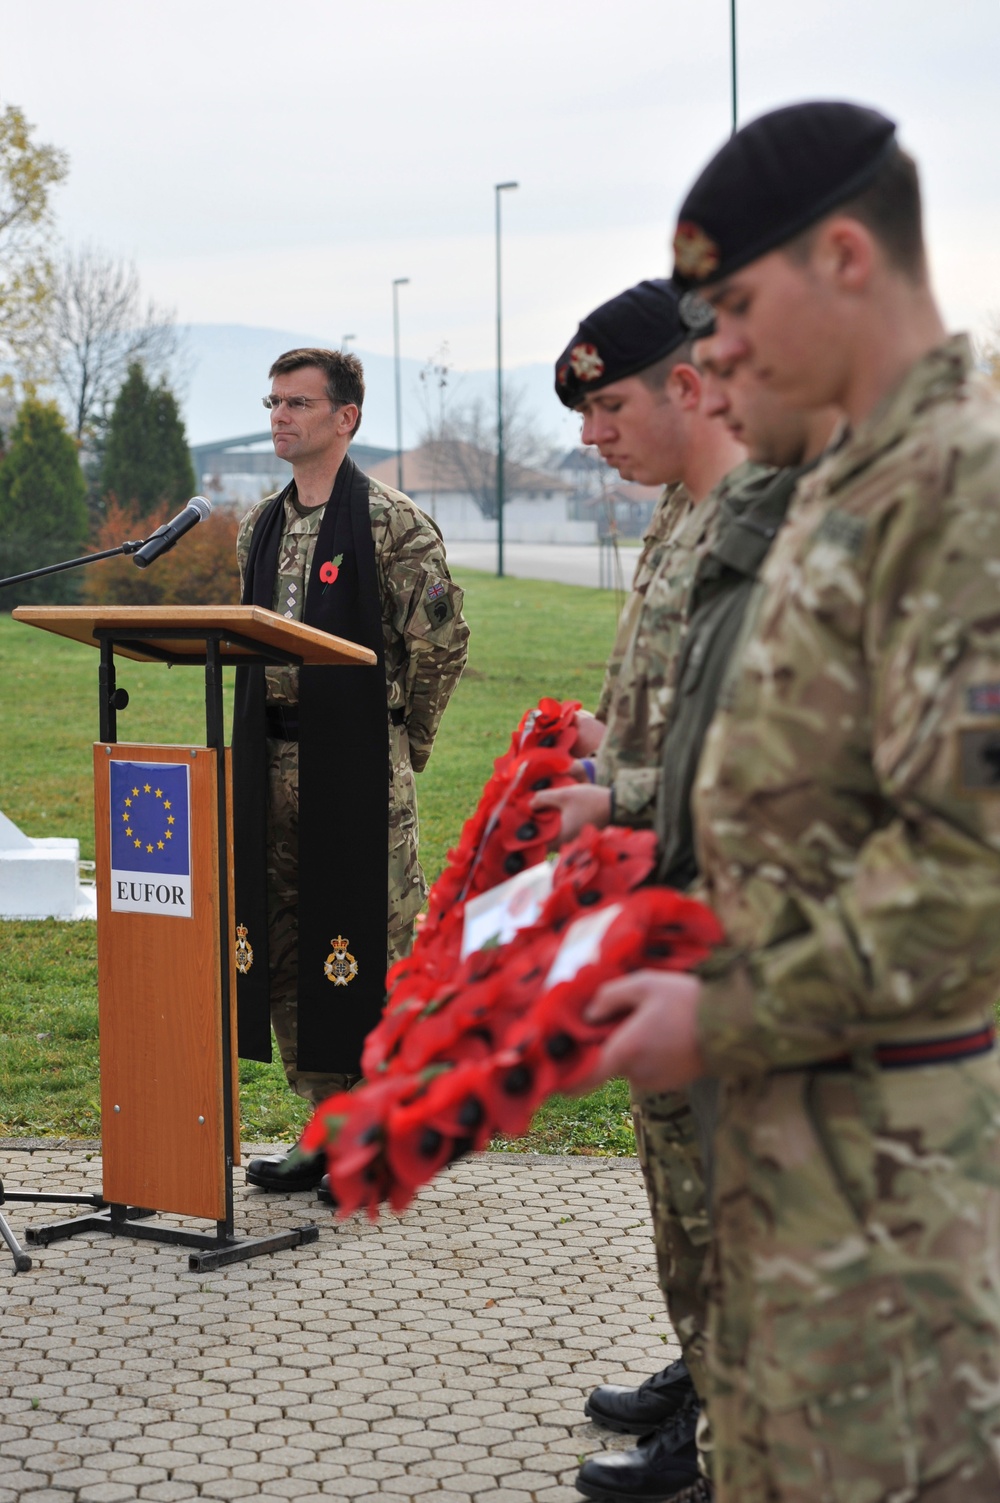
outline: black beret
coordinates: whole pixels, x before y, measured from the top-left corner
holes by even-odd
[[[782,245],[865,188],[897,148],[894,122],[875,110],[843,102],[811,102],[789,106],[767,113],[737,131],[702,171],[680,208],[674,241],[674,283],[681,291],[719,280]]]
[[[693,336],[681,312],[679,294],[668,279],[650,279],[642,282],[598,307],[582,321],[575,335],[556,363],[555,390],[566,407],[576,408],[589,393],[655,365]]]

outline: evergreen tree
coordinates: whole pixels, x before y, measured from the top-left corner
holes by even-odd
[[[151,386],[140,363],[131,364],[115,403],[108,428],[101,480],[101,491],[145,516],[163,503],[173,506],[185,502],[195,492],[195,479],[183,425],[174,396],[165,385]]]
[[[55,404],[28,398],[19,409],[0,466],[0,578],[84,553],[87,535],[86,484],[80,466],[77,449]],[[79,586],[75,572],[70,571],[0,591],[0,610],[9,611],[19,604],[76,600]]]

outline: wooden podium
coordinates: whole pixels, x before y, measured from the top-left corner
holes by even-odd
[[[192,1270],[208,1269],[316,1239],[315,1224],[261,1238],[238,1238],[234,1233],[232,1171],[239,1154],[238,1083],[235,1037],[235,927],[232,872],[232,781],[223,723],[222,668],[228,664],[373,665],[374,652],[254,605],[218,607],[19,607],[13,618],[99,648],[99,741],[94,748],[101,1101],[104,1211],[26,1229],[26,1241],[35,1246],[94,1230],[188,1246]],[[117,713],[129,699],[116,685],[115,654],[142,661],[205,666],[206,740],[203,746],[118,743]],[[148,1220],[160,1212],[216,1221],[215,1236]]]

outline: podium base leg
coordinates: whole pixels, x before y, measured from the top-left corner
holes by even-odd
[[[193,1252],[189,1255],[188,1264],[190,1271],[207,1271],[286,1248],[305,1245],[319,1240],[319,1226],[314,1223],[308,1223],[296,1229],[259,1238],[234,1238],[221,1245],[212,1245],[203,1251]]]
[[[4,1183],[0,1179],[0,1207],[10,1202],[88,1205],[93,1208],[102,1208],[105,1203],[101,1195],[34,1191],[11,1191],[6,1189]],[[4,1216],[0,1213],[0,1238],[6,1245],[14,1261],[15,1273],[29,1271],[32,1266],[31,1259],[22,1249]]]
[[[2,1214],[0,1214],[0,1236],[10,1252],[14,1262],[15,1273],[29,1271],[32,1265],[31,1258],[22,1249]]]
[[[92,1216],[82,1216],[26,1228],[25,1239],[29,1246],[41,1247],[85,1233],[102,1232],[115,1236],[154,1241],[196,1249],[189,1255],[188,1266],[191,1271],[204,1271],[319,1240],[319,1226],[314,1223],[259,1238],[238,1238],[222,1223],[217,1223],[216,1236],[158,1224],[145,1224],[158,1212],[142,1208],[110,1204],[106,1210]]]

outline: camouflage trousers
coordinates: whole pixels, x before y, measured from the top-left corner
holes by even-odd
[[[672,1325],[680,1343],[686,1365],[700,1394],[704,1394],[707,1305],[704,1277],[710,1234],[700,1142],[687,1093],[668,1093],[632,1096],[638,1158],[645,1180],[653,1226],[659,1281]]]
[[[351,1088],[360,1076],[303,1071],[297,1067],[298,894],[298,743],[269,740],[267,833],[268,849],[268,932],[270,967],[270,1003],[271,1021],[286,1077],[294,1092],[315,1105],[336,1091]],[[387,931],[387,966],[408,953],[412,943],[414,919],[423,901],[422,884],[413,884],[412,871],[416,863],[415,838],[412,851],[407,842],[399,842],[390,850]],[[392,881],[396,868],[407,871],[405,898],[400,898],[400,883]]]
[[[962,1062],[910,1070],[783,1073],[727,1086],[716,1141],[713,1250],[709,1280],[709,1395],[715,1444],[713,1472],[718,1503],[995,1503],[1000,1496],[1000,1068],[993,1054]]]

